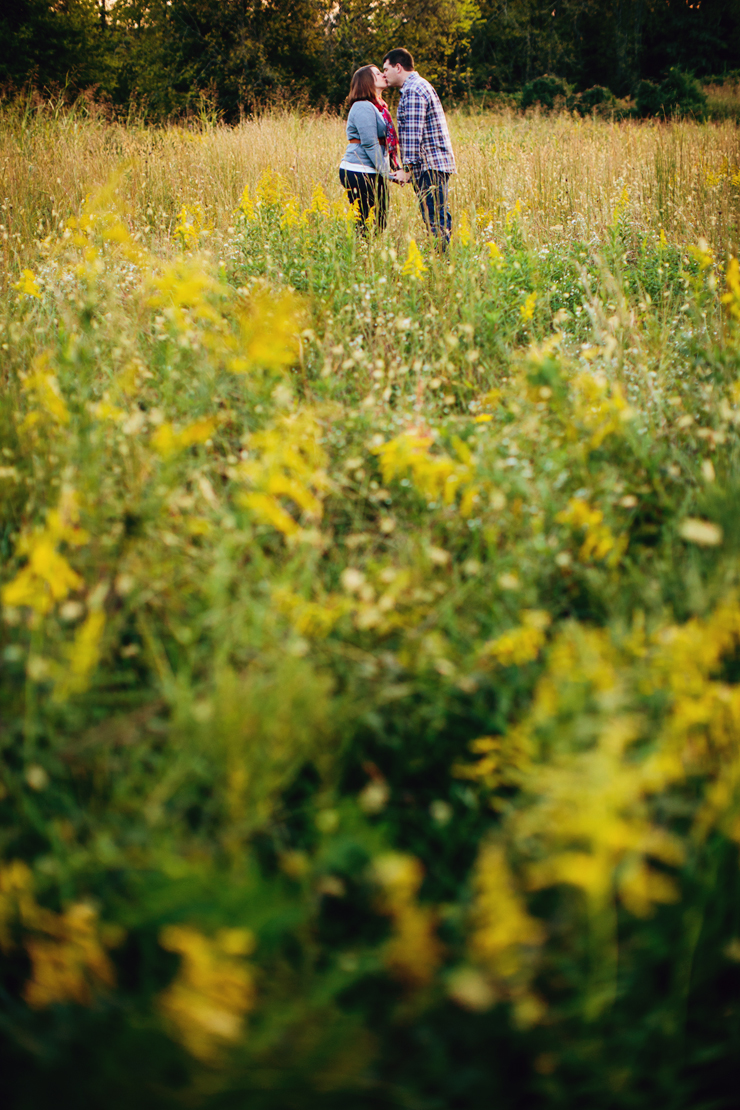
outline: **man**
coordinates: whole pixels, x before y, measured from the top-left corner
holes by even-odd
[[[398,113],[398,127],[402,169],[390,176],[402,185],[412,180],[419,202],[422,216],[428,228],[437,238],[444,249],[449,241],[452,224],[448,198],[449,175],[457,170],[443,107],[433,87],[415,71],[412,55],[406,49],[398,48],[388,52],[383,61],[383,69],[389,86],[402,89]]]

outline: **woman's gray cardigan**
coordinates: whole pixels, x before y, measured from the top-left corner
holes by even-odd
[[[343,158],[344,163],[356,163],[361,166],[385,176],[389,174],[389,163],[385,146],[381,146],[379,139],[385,139],[387,130],[385,121],[379,111],[368,101],[357,101],[351,105],[346,124],[348,145]],[[354,143],[348,141],[353,139],[360,141]]]

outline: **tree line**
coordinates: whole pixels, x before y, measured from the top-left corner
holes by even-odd
[[[206,103],[229,120],[267,103],[300,97],[321,107],[339,105],[345,97],[351,70],[369,61],[379,62],[390,45],[404,45],[415,54],[420,68],[448,97],[515,91],[543,74],[557,75],[581,91],[600,84],[619,96],[632,95],[641,80],[658,81],[674,66],[703,78],[740,68],[740,0],[0,0],[0,85],[7,89],[64,87],[73,94],[87,90],[114,105],[161,119]]]

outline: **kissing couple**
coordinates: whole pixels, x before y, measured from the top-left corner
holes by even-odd
[[[381,232],[386,229],[389,203],[389,180],[404,186],[411,181],[418,199],[421,213],[426,226],[444,250],[449,242],[452,224],[448,194],[450,174],[457,171],[444,111],[434,88],[415,70],[413,57],[407,49],[395,48],[385,55],[382,72],[374,65],[363,66],[353,74],[348,98],[349,110],[346,127],[348,144],[339,169],[340,181],[351,205],[357,203],[360,217],[357,226],[359,233],[365,237],[372,208],[375,228]],[[382,94],[388,87],[401,89],[397,132]]]

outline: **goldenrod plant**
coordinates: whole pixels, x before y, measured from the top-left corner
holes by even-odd
[[[342,139],[338,120],[276,113],[234,127],[148,129],[35,115],[23,124],[6,106],[0,149],[38,167],[3,184],[0,439],[0,746],[0,1065],[9,1105],[90,1107],[423,1108],[729,1108],[736,1098],[740,804],[740,529],[737,518],[740,394],[737,145],[733,127],[688,121],[654,125],[565,116],[451,115],[461,178],[452,185],[456,230],[446,255],[428,241],[409,190],[394,191],[388,232],[363,242],[331,165]]]

